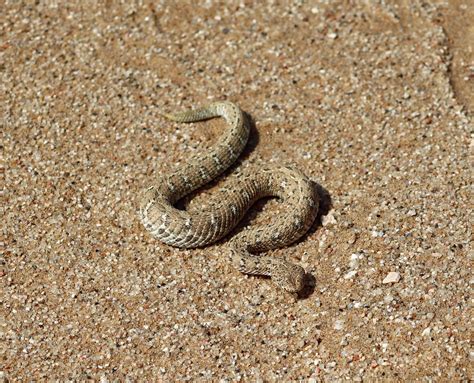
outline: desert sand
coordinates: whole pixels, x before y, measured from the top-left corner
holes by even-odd
[[[2,170],[1,365],[3,381],[61,380],[140,381],[281,381],[466,381],[473,379],[472,322],[472,162],[471,119],[474,108],[474,6],[472,1],[334,2],[330,1],[140,2],[123,6],[112,2],[7,2],[2,8],[0,69]],[[159,176],[178,168],[189,156],[210,147],[225,123],[218,119],[184,126],[164,120],[160,114],[200,106],[218,99],[236,102],[253,120],[251,140],[234,171],[258,163],[287,163],[300,168],[320,186],[322,204],[317,221],[306,236],[291,246],[270,252],[302,265],[308,273],[308,284],[296,302],[274,287],[271,280],[239,274],[225,256],[225,240],[203,249],[181,250],[161,244],[145,231],[137,216],[139,194]],[[275,199],[259,202],[240,226],[268,224],[284,204]],[[189,209],[198,209],[223,180],[185,200]]]

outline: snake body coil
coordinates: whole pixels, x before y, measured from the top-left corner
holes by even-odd
[[[228,127],[212,148],[189,159],[186,165],[174,173],[162,176],[155,185],[146,189],[140,203],[140,218],[146,229],[156,238],[169,245],[182,248],[195,248],[213,243],[228,234],[237,224],[256,200],[265,197],[278,197],[285,205],[285,212],[280,216],[274,217],[272,224],[264,227],[251,227],[235,235],[228,243],[234,265],[243,273],[270,276],[278,286],[289,292],[299,292],[304,284],[305,269],[283,259],[256,254],[270,249],[282,247],[295,241],[307,231],[314,221],[318,208],[318,197],[308,178],[298,170],[284,166],[272,166],[248,169],[227,181],[225,186],[211,196],[206,210],[198,212],[178,210],[173,206],[179,199],[219,176],[239,157],[247,142],[249,134],[249,126],[244,115],[238,106],[229,102],[216,102],[206,107],[180,113],[165,115],[168,119],[179,122],[194,122],[220,116],[226,120]]]

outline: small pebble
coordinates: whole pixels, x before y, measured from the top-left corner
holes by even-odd
[[[338,331],[343,329],[344,327],[344,321],[339,319],[335,321],[333,328]]]
[[[330,211],[327,215],[323,216],[322,217],[322,225],[325,226],[332,224],[336,224],[337,222],[334,216],[333,211]]]
[[[384,232],[382,231],[373,230],[371,233],[372,237],[382,237],[384,236]]]
[[[350,279],[354,277],[357,273],[357,271],[355,270],[351,270],[353,271],[350,271],[346,274],[344,275],[344,279]]]
[[[416,216],[417,214],[416,210],[412,209],[407,212],[407,216],[412,217],[412,216]]]
[[[429,336],[431,333],[431,329],[432,328],[428,327],[424,329],[422,333],[422,336]]]
[[[383,284],[396,283],[400,280],[400,274],[397,272],[389,272],[383,281]]]

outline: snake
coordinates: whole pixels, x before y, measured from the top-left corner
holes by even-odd
[[[255,164],[237,172],[234,176],[225,177],[224,185],[211,195],[202,209],[182,209],[175,207],[179,200],[219,177],[234,164],[247,144],[250,132],[250,118],[234,103],[227,101],[219,101],[200,108],[162,115],[166,119],[180,123],[190,123],[220,117],[224,119],[226,128],[209,149],[194,154],[177,170],[160,176],[152,185],[143,190],[139,203],[139,217],[146,230],[155,238],[168,245],[179,248],[198,248],[215,243],[231,232],[238,224],[256,201],[263,198],[274,197],[280,200],[283,211],[273,217],[270,224],[257,226],[250,225],[231,237],[225,245],[232,264],[242,273],[270,277],[274,284],[285,291],[296,294],[304,288],[306,272],[304,268],[281,257],[265,255],[270,250],[287,246],[301,238],[312,226],[318,212],[319,198],[311,180],[300,171],[292,166],[272,164]]]

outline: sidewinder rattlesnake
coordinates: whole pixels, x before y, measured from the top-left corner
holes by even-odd
[[[207,208],[200,212],[178,210],[173,205],[181,198],[219,176],[239,157],[247,142],[250,130],[248,121],[239,107],[230,102],[217,102],[202,108],[163,116],[173,121],[188,123],[220,116],[226,120],[228,127],[209,151],[203,152],[191,157],[183,167],[173,173],[164,175],[152,186],[145,190],[140,202],[140,218],[146,229],[156,238],[169,245],[181,248],[193,248],[208,245],[222,238],[233,229],[256,200],[265,197],[278,197],[285,205],[284,214],[274,219],[272,224],[264,227],[251,227],[235,235],[229,242],[229,250],[234,264],[242,273],[270,276],[276,285],[291,293],[299,292],[304,286],[305,270],[300,266],[289,262],[281,258],[255,254],[271,249],[282,247],[296,241],[307,231],[314,221],[318,210],[319,199],[309,179],[298,170],[285,166],[269,166],[262,168],[253,167],[228,180],[223,188],[211,196]]]

